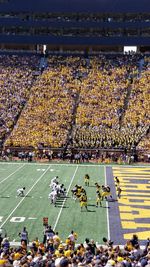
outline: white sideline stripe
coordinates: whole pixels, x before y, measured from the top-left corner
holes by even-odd
[[[150,165],[149,164],[141,165],[127,165],[111,164],[92,164],[94,163],[88,164],[81,164],[83,163],[79,164],[65,163],[64,164],[60,163],[53,163],[55,162],[49,163],[36,163],[30,162],[32,163],[26,162],[23,164],[28,165],[33,165],[37,166],[42,165],[46,166],[46,165],[50,166],[48,165],[59,166],[72,166],[76,167],[74,166],[87,167],[85,166],[90,167],[97,167],[95,166],[100,167],[98,166],[106,167],[104,166],[108,167],[125,168],[139,168],[141,167],[150,168]],[[0,162],[0,164],[22,164],[22,162]]]
[[[106,208],[107,212],[106,210],[107,218],[107,228],[108,238],[110,241],[110,228],[109,215],[108,207],[108,203],[106,200],[106,206],[107,210]],[[105,181],[105,185],[107,185],[107,181],[106,172],[106,165],[104,168]]]
[[[62,210],[64,206],[66,199],[66,198],[63,200],[63,202],[61,208],[58,215],[54,226],[53,229],[55,231],[57,225],[61,214],[62,212]],[[66,197],[68,195],[70,189],[75,176],[78,169],[78,166],[77,166],[73,175],[70,182],[68,189],[67,188]]]
[[[13,175],[19,170],[23,167],[25,166],[25,162],[22,166],[18,166],[20,167],[18,168],[12,173],[5,178],[1,181],[0,180],[0,184],[7,180],[7,179]]]
[[[1,225],[0,227],[1,229],[4,225],[9,219],[16,210],[24,200],[25,198],[31,191],[35,186],[41,179],[49,169],[51,167],[49,166],[46,171],[42,173],[42,174],[36,181],[28,191],[25,195],[20,201],[17,205],[12,211]]]

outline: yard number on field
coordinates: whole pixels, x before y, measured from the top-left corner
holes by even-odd
[[[32,217],[27,217],[29,218],[23,217],[12,217],[10,220],[10,222],[16,223],[20,223],[25,221],[26,220],[35,220],[38,218]],[[4,221],[3,220],[4,216],[0,216],[0,223]]]

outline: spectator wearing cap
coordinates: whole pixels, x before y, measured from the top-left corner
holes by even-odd
[[[57,250],[55,250],[55,254],[57,258],[61,258],[64,254],[64,248],[63,244],[60,244]]]
[[[67,258],[63,258],[60,260],[59,267],[69,267],[69,262]]]

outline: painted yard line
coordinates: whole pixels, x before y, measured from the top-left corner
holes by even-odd
[[[106,210],[107,216],[107,224],[108,236],[108,240],[110,240],[110,228],[109,215],[108,207],[108,203],[106,200],[106,208],[107,212]],[[105,185],[107,185],[107,181],[106,172],[106,165],[104,168],[105,181]]]
[[[115,172],[114,173],[115,175],[124,179],[144,179],[144,177],[149,178],[150,176],[150,174],[148,174],[144,173],[144,175],[135,173],[131,173],[127,171],[128,172],[124,172],[123,174],[123,172],[119,174]],[[148,169],[149,171],[150,169],[150,168]],[[145,169],[147,169],[146,167]]]
[[[17,172],[23,167],[26,165],[24,163],[22,166],[18,166],[20,167],[16,169],[18,170],[16,170],[5,178],[1,181],[0,180],[0,184],[7,180],[7,179],[13,175]]]
[[[124,194],[124,196],[133,195],[137,195],[139,196],[142,195],[140,196],[144,195],[144,196],[148,195],[150,198],[150,192],[134,192],[136,191],[132,192],[125,192],[123,191],[122,197]]]
[[[146,179],[150,178],[150,174],[145,174],[143,175],[135,173],[132,174],[127,171],[127,172],[122,173],[124,172],[120,173],[122,174],[116,174],[118,173],[114,172],[115,176],[120,177],[124,179],[128,180],[131,179],[129,180],[133,179],[135,180],[135,179],[139,180],[137,179],[142,179],[146,178]]]
[[[25,195],[20,201],[17,205],[8,216],[5,220],[0,226],[0,228],[2,228],[12,215],[24,200],[26,196],[30,193],[35,186],[41,179],[46,173],[49,169],[50,167],[50,165],[44,173],[43,171],[43,173],[36,181],[28,191]]]
[[[140,167],[145,168],[149,168],[150,170],[150,166],[144,165],[120,165],[108,164],[110,165],[102,164],[92,164],[94,163],[88,164],[77,164],[63,163],[65,164],[59,163],[33,163],[26,162],[23,164],[30,165],[42,165],[47,166],[45,165],[62,166],[60,165],[65,166],[74,166],[87,167],[85,166],[89,167],[93,167],[100,166],[105,167],[105,166],[117,168],[117,169],[120,168],[142,168]],[[0,162],[0,164],[22,164],[22,162]]]
[[[141,183],[142,180],[146,180],[144,181],[148,180],[149,182],[150,179],[150,175],[149,177],[145,177],[139,178],[141,177],[137,178],[132,177],[130,178],[124,178],[123,176],[123,182],[126,183],[127,183],[127,180],[129,184],[130,183],[134,180],[135,181],[140,180]]]
[[[135,196],[129,195],[121,195],[124,196],[128,196],[129,200],[130,203],[130,200],[134,199],[132,200],[134,200],[138,203],[138,200],[143,200],[150,201],[150,196],[144,196],[136,195],[138,196],[134,195]],[[137,201],[136,201],[136,200],[137,200]]]
[[[66,198],[63,200],[63,202],[61,208],[58,215],[54,226],[53,229],[55,231],[57,225],[61,214],[65,203],[66,202]],[[74,173],[72,177],[68,188],[66,193],[66,197],[68,195],[70,189],[75,176],[78,169],[78,166],[77,166]]]

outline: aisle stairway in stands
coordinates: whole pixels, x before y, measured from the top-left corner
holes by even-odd
[[[76,122],[76,115],[78,106],[80,99],[80,94],[78,93],[76,93],[74,102],[74,106],[72,110],[72,120],[70,124],[70,129],[69,129],[67,137],[65,146],[64,150],[64,154],[65,153],[67,149],[71,147],[73,143],[73,135],[74,129]]]
[[[40,60],[39,69],[42,73],[47,66],[47,58],[44,56],[42,56]]]
[[[121,115],[119,118],[119,131],[122,127],[122,125],[125,114],[128,107],[128,105],[130,98],[132,87],[132,85],[130,84],[127,90],[127,92],[126,96],[124,100],[124,104]]]

